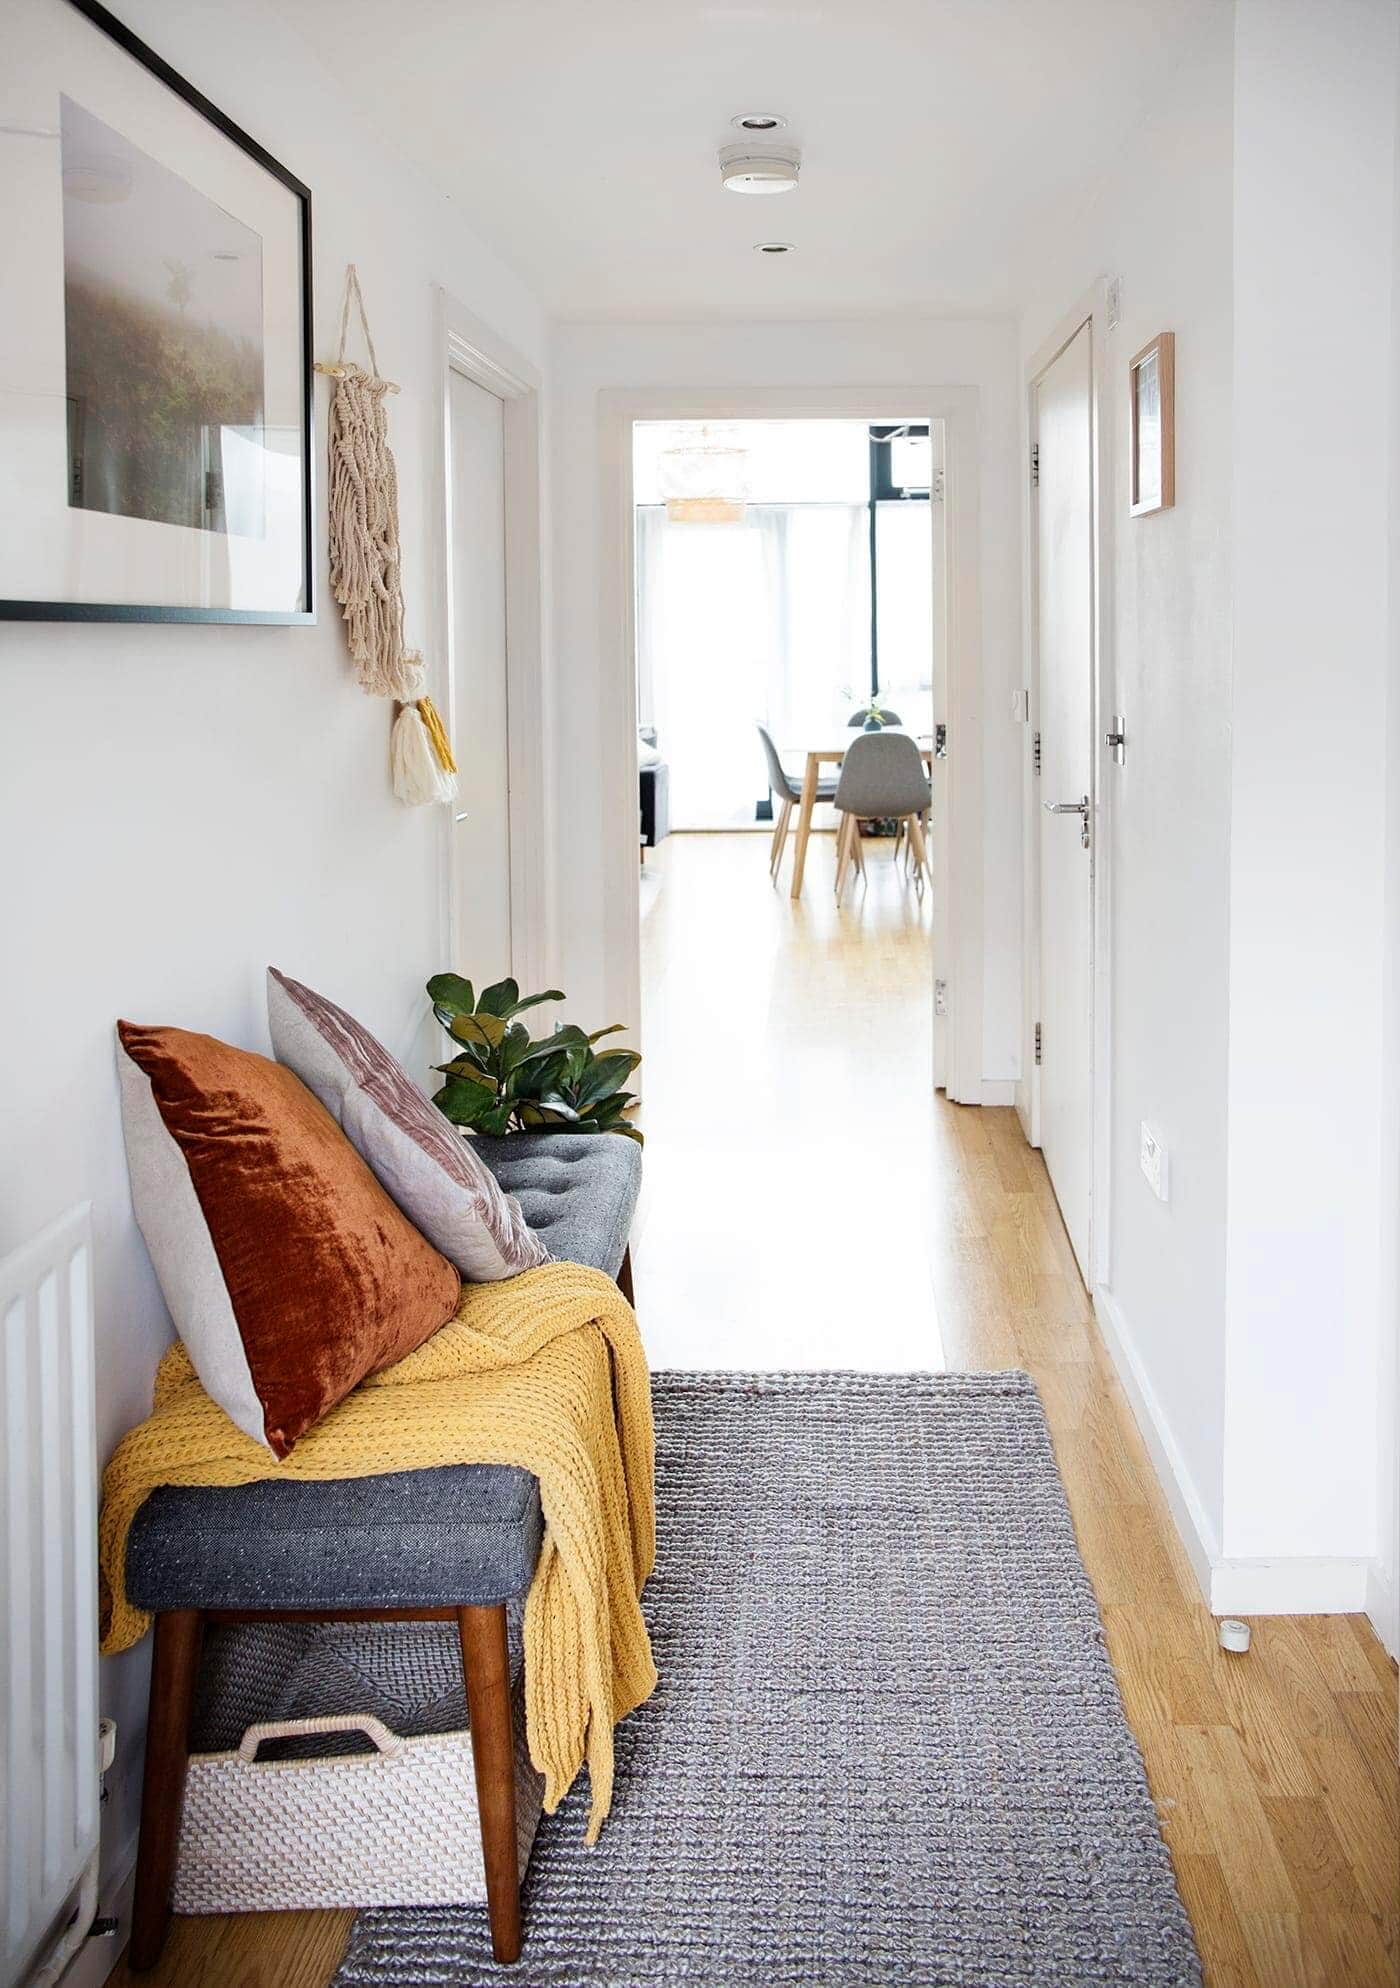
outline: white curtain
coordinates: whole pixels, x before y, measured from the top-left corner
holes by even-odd
[[[867,509],[863,503],[749,504],[743,524],[671,524],[662,505],[637,507],[636,565],[640,722],[655,728],[661,753],[670,767],[672,824],[683,829],[750,823],[768,785],[755,725],[762,721],[795,765],[804,747],[839,730],[852,705],[868,696],[870,607]]]

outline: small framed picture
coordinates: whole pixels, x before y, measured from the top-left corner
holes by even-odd
[[[95,0],[6,0],[6,62],[0,70],[0,201],[8,218],[0,294],[0,618],[295,623],[314,619],[309,190]]]
[[[1174,333],[1164,331],[1138,352],[1129,363],[1130,439],[1130,514],[1134,516],[1169,508],[1174,504],[1175,459],[1174,444]]]

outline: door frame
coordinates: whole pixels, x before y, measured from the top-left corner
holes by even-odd
[[[1026,467],[1023,524],[1023,610],[1026,657],[1026,718],[1023,757],[1023,922],[1024,936],[1022,1081],[1017,1087],[1016,1108],[1029,1144],[1041,1145],[1041,1086],[1034,1053],[1034,1032],[1039,1013],[1042,964],[1039,885],[1042,815],[1039,779],[1034,766],[1034,741],[1040,722],[1039,575],[1036,484],[1031,467],[1038,444],[1038,386],[1046,371],[1086,326],[1090,336],[1091,516],[1090,803],[1091,807],[1090,1120],[1091,1149],[1087,1281],[1092,1291],[1111,1282],[1112,989],[1112,864],[1115,788],[1104,736],[1117,705],[1112,650],[1112,404],[1107,279],[1099,279],[1036,350],[1025,367]]]
[[[439,386],[433,588],[436,653],[444,660],[434,675],[441,689],[450,739],[460,737],[464,715],[457,707],[454,643],[451,463],[451,376],[455,371],[501,400],[503,413],[506,685],[511,891],[511,973],[526,986],[548,985],[550,940],[547,891],[548,833],[543,707],[541,374],[523,354],[439,286],[435,294],[435,375]],[[444,960],[450,959],[461,880],[454,817],[462,802],[443,812],[440,911],[441,948]]]
[[[934,973],[947,983],[946,1014],[939,1015],[931,996],[934,1084],[956,1102],[981,1103],[983,1018],[982,810],[979,399],[977,388],[914,384],[900,387],[603,389],[598,396],[600,483],[600,638],[604,809],[605,1005],[609,1015],[641,1016],[640,920],[637,888],[635,599],[632,426],[643,420],[926,419],[943,430],[944,502],[930,506],[936,572],[942,570],[948,757],[934,765],[935,814],[943,774],[941,870],[935,863]]]

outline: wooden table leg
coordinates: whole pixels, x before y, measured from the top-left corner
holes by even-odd
[[[791,890],[791,896],[795,899],[801,896],[806,858],[818,783],[820,762],[816,754],[809,753],[807,757],[796,835]]]

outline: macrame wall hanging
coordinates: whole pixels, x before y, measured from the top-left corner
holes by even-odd
[[[380,376],[355,265],[348,266],[337,362],[316,369],[335,380],[330,412],[329,551],[332,589],[343,610],[351,656],[359,683],[368,694],[397,699],[400,708],[390,737],[394,793],[411,805],[452,800],[457,794],[456,767],[442,721],[423,688],[425,673],[421,655],[405,647],[396,467],[388,441],[386,399],[400,388]],[[352,297],[357,307],[369,362],[369,371],[345,358]]]

